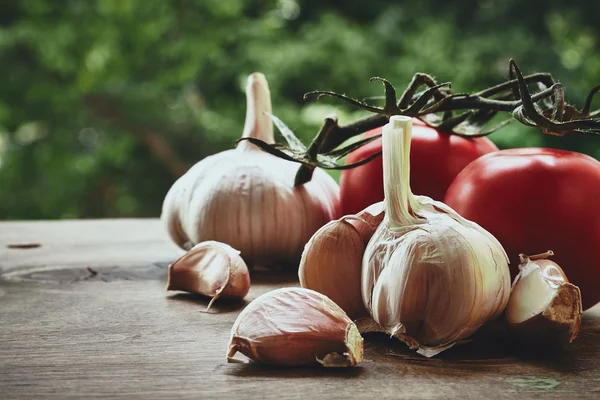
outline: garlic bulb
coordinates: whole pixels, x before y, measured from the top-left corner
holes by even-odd
[[[493,236],[478,225],[461,217],[447,205],[424,196],[413,196],[409,184],[409,158],[412,121],[409,117],[393,116],[383,130],[383,151],[386,216],[368,244],[363,258],[362,293],[364,303],[373,318],[386,332],[399,338],[421,354],[430,357],[450,347],[474,333],[485,322],[498,316],[503,312],[509,298],[510,282],[507,256],[500,244]]]
[[[283,160],[264,152],[247,141],[243,141],[234,149],[222,152],[206,158],[195,165],[172,186],[165,198],[161,216],[173,241],[181,247],[188,248],[192,245],[207,240],[220,241],[240,250],[245,260],[264,265],[298,263],[304,245],[316,230],[339,215],[339,188],[333,178],[321,169],[315,170],[313,180],[302,186],[294,187],[294,178],[298,168],[298,164]],[[267,113],[271,113],[271,103],[269,90],[264,74],[254,73],[248,77],[247,92],[247,111],[243,137],[254,137],[269,143],[274,142],[272,121]]]
[[[554,255],[553,251],[531,256],[520,254],[519,273],[514,280],[509,301],[506,308],[505,317],[508,325],[521,340],[536,344],[560,346],[571,342],[577,337],[581,323],[582,313],[582,302],[580,289],[569,282],[563,270],[555,263],[547,258]]]
[[[363,303],[361,295],[361,279],[362,259],[367,243],[384,217],[383,201],[372,205],[356,215],[347,215],[339,219],[330,222],[318,230],[306,245],[300,262],[299,275],[301,286],[310,289],[314,290],[327,296],[343,309],[352,318],[364,317],[368,315]]]
[[[208,241],[199,243],[169,266],[167,290],[178,290],[213,297],[207,307],[207,311],[214,301],[219,297],[243,299],[250,289],[250,280],[248,268],[237,250],[223,243],[212,241]]]
[[[262,363],[291,366],[321,364],[327,367],[343,367],[355,365],[363,359],[363,340],[355,325],[339,306],[324,295],[308,289],[292,287],[274,290],[262,295],[250,303],[239,315],[232,328],[232,334],[228,348],[227,358],[229,362],[237,362],[233,357],[238,351],[251,359]]]

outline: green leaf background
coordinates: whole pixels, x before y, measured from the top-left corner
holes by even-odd
[[[244,85],[247,75],[257,70],[266,74],[272,91],[273,111],[307,144],[328,114],[335,110],[342,123],[363,115],[333,99],[304,103],[301,96],[312,89],[332,90],[360,97],[381,95],[381,84],[368,84],[371,76],[384,76],[401,91],[415,72],[428,72],[441,81],[451,81],[453,90],[462,92],[483,88],[507,78],[509,57],[516,59],[524,73],[547,71],[567,86],[567,100],[581,107],[590,88],[600,83],[600,2],[588,0],[574,2],[498,0],[347,1],[135,0],[62,1],[40,0],[0,1],[0,219],[31,219],[159,216],[163,196],[182,170],[206,156],[231,147],[241,134],[245,113]],[[543,146],[576,150],[600,159],[600,138],[577,135],[559,138],[513,123],[491,137],[501,147]]]

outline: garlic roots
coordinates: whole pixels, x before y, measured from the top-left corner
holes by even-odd
[[[303,288],[283,288],[266,293],[251,302],[239,315],[232,328],[232,334],[228,348],[227,358],[229,362],[236,362],[234,355],[238,352],[253,360],[268,364],[291,366],[311,365],[319,363],[327,367],[342,367],[355,365],[363,359],[363,340],[355,325],[339,306],[327,297],[314,291]]]
[[[169,266],[167,290],[178,290],[213,297],[207,307],[207,311],[218,297],[243,299],[250,289],[250,280],[248,268],[240,256],[238,251],[226,244],[213,241],[207,241],[198,244],[174,262]]]
[[[326,295],[345,311],[350,317],[354,319],[368,315],[363,303],[361,295],[361,278],[362,260],[366,245],[382,220],[384,215],[383,202],[372,205],[356,215],[348,215],[330,222],[318,230],[306,245],[300,262],[299,275],[301,286]]]
[[[261,150],[247,141],[243,141],[234,149],[222,152],[206,158],[195,165],[172,186],[165,198],[161,216],[173,241],[183,249],[206,240],[220,241],[240,250],[243,258],[247,261],[267,266],[286,264],[297,265],[304,245],[321,226],[340,216],[339,188],[334,179],[324,171],[317,168],[310,183],[294,188],[294,180],[298,164],[278,158]],[[254,73],[248,77],[247,92],[247,110],[243,137],[253,137],[274,144],[273,125],[269,115],[271,111],[271,99],[266,79],[261,73]]]
[[[510,279],[507,256],[499,242],[489,233],[478,225],[461,217],[447,205],[424,196],[414,196],[410,189],[409,155],[412,124],[411,117],[393,116],[383,130],[383,155],[386,216],[367,245],[363,259],[362,282],[363,302],[373,318],[386,332],[399,338],[421,354],[430,357],[467,338],[487,321],[501,315],[508,301],[510,288]]]
[[[571,342],[578,336],[582,315],[582,303],[580,289],[569,282],[562,269],[555,263],[547,258],[553,255],[552,250],[542,254],[531,256],[520,254],[520,271],[513,283],[510,299],[506,309],[505,316],[507,322],[517,336],[524,341],[537,344],[563,345]]]

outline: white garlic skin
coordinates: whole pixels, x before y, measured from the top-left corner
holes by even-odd
[[[386,332],[399,338],[422,355],[431,357],[467,338],[486,322],[499,316],[506,307],[510,292],[510,278],[507,255],[495,237],[474,222],[466,220],[445,204],[424,196],[414,196],[410,191],[409,181],[410,119],[393,117],[383,133],[383,146],[386,216],[368,243],[363,258],[361,290],[365,306],[372,317]]]
[[[245,140],[234,149],[222,152],[206,158],[195,165],[173,185],[166,197],[163,205],[162,218],[173,241],[181,247],[209,240],[223,242],[239,250],[245,260],[265,266],[288,264],[297,264],[305,244],[320,227],[339,216],[339,187],[332,177],[317,167],[311,181],[301,186],[294,187],[294,179],[300,165],[281,159],[264,152]],[[243,137],[252,137],[261,139],[268,143],[273,143],[273,126],[269,116],[264,114],[271,112],[270,96],[266,80],[262,74],[256,73],[249,76],[247,89],[248,109]]]

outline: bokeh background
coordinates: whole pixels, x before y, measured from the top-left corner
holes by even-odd
[[[158,216],[164,195],[172,183],[193,163],[215,152],[230,148],[241,133],[245,112],[244,87],[247,75],[257,70],[266,74],[272,93],[274,112],[307,142],[315,134],[324,117],[335,110],[343,123],[363,114],[334,100],[303,103],[302,94],[313,89],[334,90],[358,97],[381,95],[381,86],[368,84],[371,76],[387,77],[401,92],[415,72],[428,72],[441,81],[451,81],[455,92],[478,90],[507,79],[509,57],[516,59],[524,73],[547,71],[567,86],[567,100],[581,107],[590,88],[600,83],[600,1],[506,0],[334,1],[312,0],[243,1],[239,0],[1,0],[0,5],[0,219],[27,219]],[[600,159],[600,138],[575,135],[557,139],[514,123],[491,136],[500,147],[543,146],[576,150]]]

